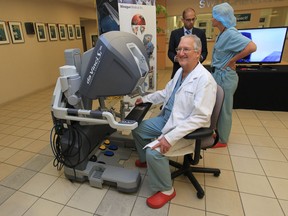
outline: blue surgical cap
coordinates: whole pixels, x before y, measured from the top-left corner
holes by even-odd
[[[234,16],[234,12],[233,8],[229,4],[225,2],[226,3],[224,3],[217,5],[214,6],[212,12],[213,18],[217,20],[223,24],[226,28],[228,28],[236,26],[236,17]]]

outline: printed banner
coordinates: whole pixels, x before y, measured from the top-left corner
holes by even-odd
[[[99,35],[109,31],[113,31],[118,30],[122,31],[129,32],[136,35],[143,43],[146,48],[147,54],[149,58],[150,69],[144,85],[145,91],[152,92],[156,90],[156,67],[157,59],[156,28],[156,15],[155,0],[96,0],[97,8],[98,25]]]

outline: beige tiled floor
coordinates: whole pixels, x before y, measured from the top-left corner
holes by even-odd
[[[53,166],[53,155],[51,151],[49,140],[52,123],[50,112],[50,104],[53,87],[26,97],[0,107],[0,216],[93,216],[99,215],[144,216],[152,215],[167,216],[217,216],[221,215],[242,216],[277,216],[288,215],[288,112],[247,110],[233,110],[233,126],[228,148],[212,149],[203,152],[203,159],[199,165],[203,166],[217,167],[221,169],[221,174],[218,178],[208,174],[196,174],[206,193],[203,199],[198,199],[191,183],[184,177],[179,177],[174,180],[177,195],[171,202],[160,209],[156,210],[148,208],[145,203],[146,198],[151,195],[148,185],[148,178],[146,174],[146,169],[141,169],[142,183],[137,193],[127,194],[118,192],[115,188],[104,185],[102,189],[91,187],[87,182],[83,183],[71,182],[63,176],[63,170],[59,171]],[[159,88],[163,88],[170,75],[170,71],[158,71]],[[127,168],[136,169],[133,164],[138,155],[134,152],[124,164]]]

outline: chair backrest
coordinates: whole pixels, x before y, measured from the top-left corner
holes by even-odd
[[[215,130],[217,128],[217,124],[219,117],[220,112],[223,104],[224,96],[224,92],[221,86],[217,85],[217,89],[216,100],[213,110],[211,118],[211,123],[210,128]]]
[[[202,139],[201,144],[201,148],[204,149],[209,148],[216,144],[218,142],[219,138],[217,130],[217,124],[221,110],[223,104],[224,96],[224,92],[221,86],[217,85],[216,101],[214,106],[211,118],[211,122],[210,129],[214,130],[215,134],[215,136]]]

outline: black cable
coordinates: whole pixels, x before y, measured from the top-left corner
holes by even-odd
[[[54,167],[57,167],[57,170],[60,170],[65,166],[73,169],[74,171],[75,178],[76,178],[76,174],[75,167],[84,162],[89,155],[92,147],[91,143],[87,135],[78,127],[78,128],[72,125],[68,125],[67,129],[63,127],[63,124],[59,122],[55,124],[51,130],[50,137],[50,143],[52,151],[55,157],[53,164]],[[83,142],[82,137],[84,137],[89,145],[89,150],[86,157],[85,155],[81,161],[80,154],[81,150],[83,146]],[[61,136],[64,135],[63,130],[67,131],[68,135],[68,141],[67,148],[63,150],[61,143]],[[78,156],[78,160],[76,160],[75,164],[72,163],[71,158],[75,157]],[[74,147],[78,144],[78,150],[73,153],[73,150],[77,149],[77,145],[75,149]]]

